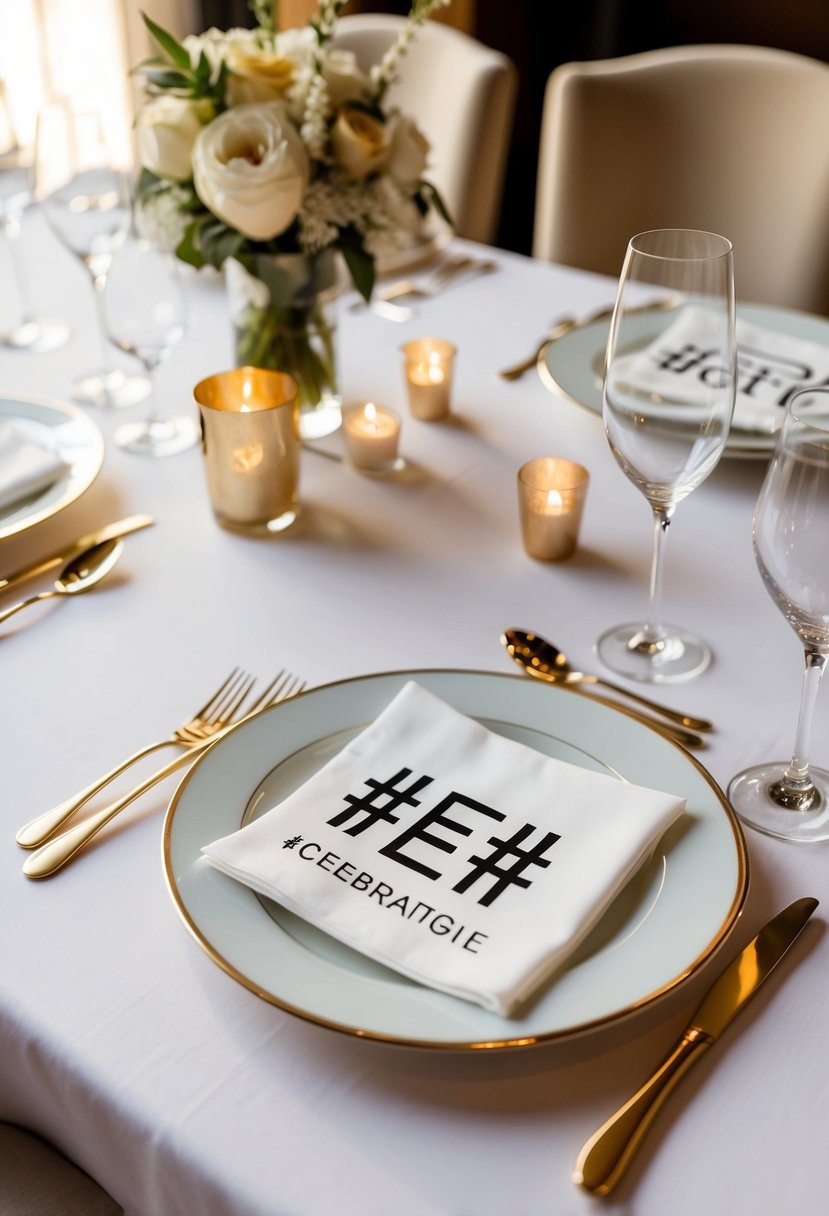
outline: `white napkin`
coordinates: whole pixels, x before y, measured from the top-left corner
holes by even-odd
[[[53,484],[68,466],[50,450],[30,439],[10,423],[4,422],[0,424],[0,510],[46,489]]]
[[[506,1015],[528,998],[573,951],[684,807],[684,800],[557,761],[486,729],[413,682],[408,682],[376,720],[298,790],[254,822],[202,849],[209,863],[363,953],[420,982]]]
[[[788,400],[794,391],[802,387],[829,383],[829,347],[761,327],[738,316],[735,327],[738,350],[738,375],[736,399],[732,425],[734,429],[771,435],[779,430]],[[697,306],[687,306],[676,321],[645,349],[616,363],[617,376],[637,392],[665,398],[668,403],[680,401],[690,406],[703,402],[708,392],[704,378],[716,376],[716,368],[725,369],[720,353],[720,327],[711,311]]]

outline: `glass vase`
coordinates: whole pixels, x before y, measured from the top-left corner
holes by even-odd
[[[236,366],[248,365],[291,374],[299,386],[299,426],[301,439],[316,439],[333,432],[341,426],[341,399],[337,375],[337,314],[342,275],[339,254],[329,249],[315,255],[297,254],[255,255],[250,271],[232,258],[226,264],[226,282],[235,338]]]

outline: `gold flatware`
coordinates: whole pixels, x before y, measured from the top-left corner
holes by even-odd
[[[537,634],[509,628],[503,634],[501,640],[511,657],[527,674],[550,683],[560,683],[572,686],[579,684],[600,685],[633,701],[644,706],[677,724],[695,731],[709,732],[714,730],[713,724],[705,719],[682,713],[594,674],[576,671],[569,664],[566,656],[551,643]]]
[[[723,971],[701,1003],[676,1046],[652,1076],[627,1103],[588,1140],[578,1156],[573,1177],[574,1182],[599,1196],[608,1195],[623,1175],[667,1096],[693,1063],[711,1046],[768,977],[796,939],[818,905],[817,899],[806,897],[792,903],[765,926]]]
[[[32,879],[47,878],[59,871],[113,818],[149,789],[187,763],[240,724],[249,720],[265,710],[299,693],[304,687],[304,682],[289,673],[281,672],[239,719],[172,760],[120,799],[49,841],[29,856],[23,867],[23,874]]]
[[[542,338],[530,356],[509,367],[500,370],[498,374],[505,380],[512,381],[519,379],[528,371],[536,367],[539,359],[550,342],[562,336],[576,325],[576,319],[572,317],[565,317],[554,326],[549,333]]]
[[[108,784],[137,762],[166,747],[178,745],[188,749],[218,733],[221,729],[231,723],[254,683],[254,678],[237,667],[230,674],[207,702],[188,719],[174,730],[170,736],[140,749],[92,784],[62,803],[31,820],[17,832],[16,841],[22,848],[31,849],[44,844],[70,817]]]
[[[90,590],[103,580],[116,564],[123,551],[123,541],[119,539],[112,539],[99,543],[75,556],[67,563],[51,589],[25,599],[14,604],[0,613],[0,624],[24,608],[39,602],[55,597],[80,595]]]
[[[155,521],[151,515],[139,514],[108,524],[78,539],[63,549],[18,569],[7,577],[0,579],[0,594],[19,584],[45,572],[51,568],[71,561],[74,557],[96,545],[105,541],[122,537],[153,525]]]

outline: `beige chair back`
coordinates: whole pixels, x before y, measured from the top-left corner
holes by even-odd
[[[426,21],[400,62],[400,77],[387,94],[388,105],[398,106],[412,117],[430,141],[432,148],[427,175],[440,191],[453,218],[458,235],[491,244],[496,236],[517,88],[517,74],[513,64],[504,54],[490,49],[468,35],[439,22]],[[336,46],[352,50],[364,71],[380,60],[406,23],[402,17],[380,14],[357,14],[340,18],[337,25]]]
[[[533,244],[534,256],[617,276],[629,238],[638,232],[661,227],[689,227],[719,232],[733,242],[737,295],[741,299],[829,314],[829,66],[801,55],[758,47],[714,45],[671,48],[609,60],[561,65],[549,77],[543,111]]]

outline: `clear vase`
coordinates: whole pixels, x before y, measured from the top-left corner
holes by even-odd
[[[235,338],[236,366],[250,365],[291,374],[299,386],[299,426],[301,439],[315,439],[331,433],[341,426],[341,402],[337,374],[337,314],[342,275],[339,254],[329,249],[313,256],[299,253],[255,256],[251,272],[232,258],[226,264],[226,282]]]

